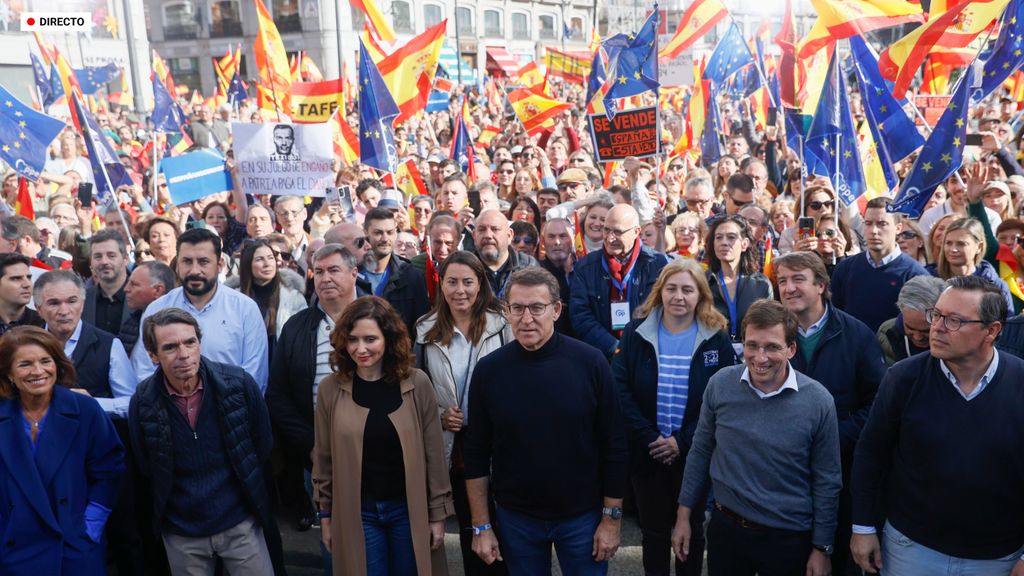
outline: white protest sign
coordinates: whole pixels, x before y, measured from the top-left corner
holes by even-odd
[[[659,80],[662,86],[691,86],[694,82],[694,75],[693,52],[692,48],[686,50],[675,58],[669,61],[659,63],[660,67],[659,72]],[[666,45],[672,37],[672,35],[659,35],[659,45],[662,46]]]
[[[331,130],[327,123],[315,124],[267,123],[262,124],[232,123],[233,144],[238,177],[242,190],[248,194],[324,196],[326,187],[333,185],[335,173],[332,169],[333,149]]]

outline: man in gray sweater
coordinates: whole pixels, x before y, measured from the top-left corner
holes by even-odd
[[[822,385],[793,369],[789,362],[797,350],[797,319],[778,302],[763,300],[750,306],[742,325],[745,364],[720,370],[709,382],[704,395],[700,417],[687,458],[672,541],[676,554],[684,561],[689,551],[691,509],[708,496],[706,480],[710,471],[716,502],[707,534],[709,575],[804,575],[825,576],[830,573],[839,494],[842,485],[838,428],[832,396]]]

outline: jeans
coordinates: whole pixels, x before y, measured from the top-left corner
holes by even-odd
[[[886,522],[883,531],[883,537],[881,541],[882,553],[883,576],[929,576],[933,575],[952,576],[1010,576],[1014,566],[1021,557],[1021,549],[999,559],[983,560],[962,559],[950,556],[916,543]]]
[[[362,516],[367,564],[366,576],[411,576],[417,573],[408,509],[406,501],[375,501],[364,497],[362,504]]]
[[[601,511],[597,510],[562,520],[543,520],[507,510],[498,504],[496,508],[497,518],[501,528],[501,538],[499,546],[509,574],[530,576],[551,575],[551,547],[554,546],[562,572],[566,576],[604,576],[608,570],[608,562],[595,562],[592,556],[594,535],[601,519]]]

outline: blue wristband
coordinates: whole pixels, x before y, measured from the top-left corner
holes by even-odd
[[[472,529],[474,535],[479,535],[485,531],[491,530],[492,528],[491,524],[487,523],[479,526],[473,526]]]
[[[328,510],[320,510],[317,512],[318,518],[322,519],[327,518],[327,519],[331,518],[331,512]]]

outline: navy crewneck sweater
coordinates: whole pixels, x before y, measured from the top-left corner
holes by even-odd
[[[901,254],[894,261],[875,269],[868,261],[868,256],[862,253],[843,259],[832,272],[831,280],[832,304],[853,316],[868,326],[875,333],[882,323],[896,316],[899,312],[896,301],[903,284],[912,277],[929,274],[920,264],[905,254]]]
[[[469,401],[474,424],[467,429],[464,447],[465,474],[467,479],[491,476],[495,502],[510,510],[542,519],[565,519],[599,508],[604,497],[621,498],[624,493],[628,471],[626,436],[609,364],[601,352],[584,343],[556,332],[538,351],[527,351],[517,342],[512,342],[480,359],[473,372]]]
[[[1002,352],[993,382],[968,402],[941,371],[939,361],[926,352],[902,361],[891,367],[882,383],[856,449],[852,474],[853,524],[874,526],[883,516],[911,540],[954,557],[972,559],[995,559],[1019,550],[1024,541],[1024,360]],[[884,512],[873,509],[880,494],[886,503]]]

